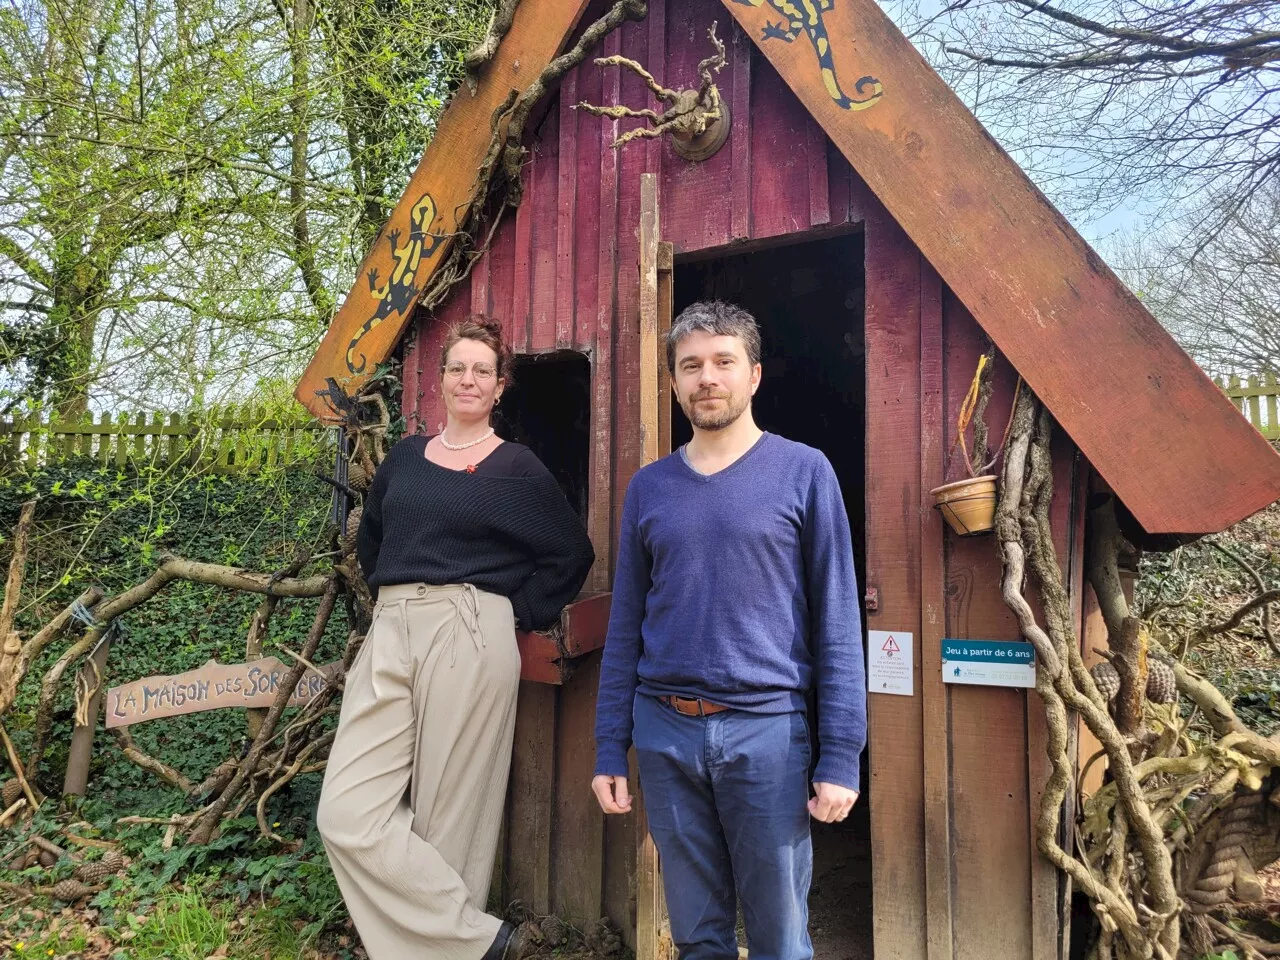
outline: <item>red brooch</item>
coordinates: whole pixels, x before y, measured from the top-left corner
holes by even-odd
[[[467,473],[472,474],[476,472],[476,465],[467,465],[465,469]]]

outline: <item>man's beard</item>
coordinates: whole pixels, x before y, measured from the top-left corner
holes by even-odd
[[[716,431],[726,428],[736,422],[749,407],[751,398],[749,393],[737,398],[732,393],[696,393],[687,400],[681,399],[681,406],[689,421],[696,427],[703,430]],[[707,399],[721,399],[727,401],[723,407],[712,410],[698,407],[697,401]]]

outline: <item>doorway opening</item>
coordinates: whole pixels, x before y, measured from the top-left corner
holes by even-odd
[[[493,426],[500,437],[527,445],[555,477],[570,504],[585,524],[589,499],[591,380],[590,362],[585,354],[572,351],[558,351],[552,353],[517,355],[514,360],[511,379],[494,414]]]
[[[675,264],[673,314],[700,300],[718,299],[741,305],[755,316],[761,327],[763,379],[752,406],[758,424],[763,429],[822,450],[832,464],[839,481],[851,527],[855,564],[860,586],[865,576],[865,443],[864,256],[861,232],[751,252]],[[848,820],[840,824],[813,824],[814,876],[810,899],[810,925],[817,960],[869,960],[872,956],[871,867],[869,805],[869,764],[874,761],[869,752],[863,756],[861,796]],[[672,402],[672,450],[689,440],[693,432],[677,403]]]

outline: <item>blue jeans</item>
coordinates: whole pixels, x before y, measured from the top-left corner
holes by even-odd
[[[703,718],[684,716],[653,698],[639,694],[635,702],[633,739],[638,759],[644,806],[660,858],[672,934],[681,960],[737,960],[735,889],[743,904],[750,960],[811,960],[813,952],[808,930],[808,896],[812,875],[812,850],[807,803],[811,751],[806,720],[801,712],[769,715],[730,710]]]

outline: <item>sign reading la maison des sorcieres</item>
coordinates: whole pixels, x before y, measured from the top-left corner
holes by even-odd
[[[290,668],[273,656],[248,663],[224,664],[211,660],[199,668],[179,675],[149,677],[109,689],[107,693],[106,712],[106,728],[122,727],[149,720],[229,707],[264,708],[272,705]],[[317,668],[320,673],[308,668],[300,678],[289,700],[289,706],[302,706],[319,694],[327,686],[328,680],[340,672],[342,662],[336,661]]]

